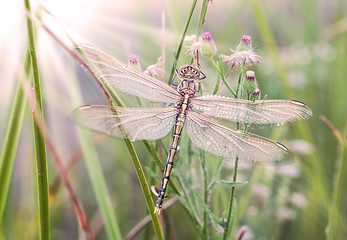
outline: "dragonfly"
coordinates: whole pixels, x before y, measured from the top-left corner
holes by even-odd
[[[278,163],[292,161],[291,152],[281,143],[241,130],[231,128],[219,123],[217,119],[224,119],[241,124],[256,124],[260,125],[269,124],[281,125],[287,122],[306,119],[312,116],[312,111],[306,104],[293,100],[244,100],[223,96],[206,94],[202,95],[197,94],[201,80],[199,68],[190,64],[181,66],[175,73],[181,82],[176,86],[171,86],[156,78],[139,71],[131,69],[95,47],[83,44],[78,47],[81,56],[93,72],[102,82],[121,92],[142,98],[157,103],[165,103],[167,107],[149,108],[136,108],[114,107],[92,105],[81,107],[73,111],[72,116],[77,123],[96,131],[115,137],[122,138],[126,137],[133,141],[140,140],[157,140],[163,138],[173,130],[172,139],[155,206],[155,213],[160,214],[165,195],[182,131],[184,127],[193,145],[215,155],[230,159],[237,159],[241,162],[249,162]]]

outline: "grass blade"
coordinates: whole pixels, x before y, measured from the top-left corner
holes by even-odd
[[[176,57],[178,60],[181,50],[182,50],[183,42],[185,37],[193,15],[197,1],[198,0],[194,0],[192,3],[188,18],[186,22],[186,23],[180,42],[178,48],[176,52]],[[170,74],[168,84],[171,85],[175,72],[175,64],[173,64]]]
[[[8,125],[3,147],[1,151],[0,165],[0,226],[3,224],[1,224],[7,197],[10,180],[14,161],[16,151],[19,137],[20,130],[22,125],[24,114],[26,106],[25,95],[22,86],[19,81],[16,88],[13,107],[10,114]],[[29,74],[29,70],[30,64],[29,59],[29,55],[27,53],[25,63],[26,73]]]
[[[342,236],[346,234],[346,230],[343,227],[343,222],[340,214],[341,210],[340,207],[343,194],[344,186],[344,181],[345,177],[344,174],[347,170],[347,166],[345,156],[347,148],[346,138],[347,132],[347,125],[346,123],[343,135],[325,116],[321,116],[321,120],[326,124],[329,129],[339,142],[338,149],[338,155],[335,170],[333,182],[333,191],[329,209],[328,214],[327,239],[330,240],[342,238]]]
[[[144,172],[134,147],[130,140],[128,138],[124,138],[124,141],[127,147],[129,153],[136,173],[142,190],[144,195],[145,201],[150,215],[152,220],[152,222],[157,239],[164,239],[160,225],[158,215],[154,213],[154,204],[148,183],[147,182]],[[106,84],[105,86],[108,92],[113,100],[118,103],[119,106],[123,107],[124,105],[112,88],[111,88]]]
[[[37,171],[37,184],[38,188],[37,191],[38,197],[39,219],[39,231],[40,239],[50,239],[50,229],[49,206],[49,188],[48,183],[47,162],[45,141],[33,114],[33,128],[35,144],[36,169]],[[43,120],[42,103],[40,81],[39,75],[38,66],[36,55],[36,51],[33,25],[31,19],[27,16],[27,25],[29,46],[29,52],[34,82],[34,86],[36,105],[34,111],[37,111],[37,113]],[[31,12],[29,0],[25,0],[25,6],[28,12]]]
[[[200,14],[199,16],[199,20],[197,28],[197,32],[196,34],[198,40],[199,35],[200,37],[202,27],[206,19],[206,15],[208,6],[208,2],[210,1],[207,0],[203,0],[203,1]]]

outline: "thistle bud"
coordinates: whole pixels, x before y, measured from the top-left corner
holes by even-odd
[[[254,92],[253,92],[249,98],[251,100],[259,100],[260,98],[260,93],[261,93],[259,89],[260,88],[256,88]]]
[[[246,71],[246,76],[244,84],[244,91],[249,95],[254,93],[257,88],[257,84],[256,82],[255,75],[254,71]]]
[[[251,44],[251,36],[245,35],[244,36],[243,34],[242,39],[241,41],[248,46],[252,45]]]
[[[260,89],[258,88],[256,88],[254,92],[251,94],[256,97],[260,96]]]
[[[246,71],[246,80],[251,81],[251,82],[255,81],[255,72],[253,71]]]
[[[217,49],[215,44],[212,38],[212,36],[210,32],[206,32],[202,34],[202,52],[203,56],[210,57],[216,54],[217,53]]]
[[[136,55],[131,55],[129,58],[129,62],[128,67],[133,70],[140,71],[141,71],[141,67],[139,63],[139,57]]]

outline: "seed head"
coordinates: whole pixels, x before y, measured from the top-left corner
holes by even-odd
[[[202,51],[202,40],[200,36],[197,42],[196,37],[196,35],[192,35],[190,36],[186,36],[184,40],[184,45],[186,49],[186,50],[185,54],[190,56],[197,59],[198,53]]]
[[[246,35],[244,35],[241,40],[236,50],[231,49],[232,53],[233,52],[230,56],[222,55],[222,61],[224,62],[228,62],[228,64],[232,67],[230,68],[248,65],[252,65],[257,64],[260,62],[260,57],[254,53],[251,43],[251,37]]]
[[[161,69],[162,63],[162,59],[163,58],[159,57],[156,63],[153,65],[148,66],[146,70],[145,69],[144,73],[154,77],[159,77],[159,73],[158,72],[162,71],[162,67]]]

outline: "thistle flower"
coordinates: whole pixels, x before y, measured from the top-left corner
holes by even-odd
[[[196,39],[196,35],[192,35],[190,36],[186,36],[184,40],[184,45],[186,49],[186,50],[185,54],[190,56],[197,59],[198,53],[202,51],[202,40],[200,36],[197,42]]]
[[[146,70],[144,72],[145,74],[155,77],[159,77],[159,75],[158,71],[162,71],[161,67],[162,65],[162,59],[163,58],[159,57],[156,63],[153,65],[148,66]]]
[[[213,40],[212,41],[212,36],[210,32],[206,32],[202,34],[202,52],[203,56],[210,57],[216,54],[217,50],[216,46]]]
[[[129,58],[129,62],[128,67],[133,70],[141,71],[141,67],[139,63],[139,57],[136,55],[131,55]]]
[[[240,43],[236,49],[236,50],[231,49],[232,53],[233,52],[230,56],[222,55],[222,61],[224,62],[228,62],[228,63],[231,67],[231,69],[236,66],[237,68],[240,66],[251,65],[258,64],[260,61],[260,57],[254,53],[251,43],[251,37],[246,35],[245,34],[242,38]]]
[[[295,214],[294,215],[294,211],[291,209],[286,207],[282,207],[278,209],[277,214],[276,214],[279,219],[283,221],[285,221],[293,219]]]
[[[290,198],[290,202],[296,206],[299,207],[303,208],[304,207],[307,205],[307,200],[304,195],[303,195],[300,193],[293,193]]]
[[[295,140],[293,140],[289,143],[290,147],[290,149],[294,152],[298,154],[309,154],[313,151],[313,147],[312,146],[309,142],[299,139]]]
[[[270,195],[270,189],[266,186],[260,183],[258,183],[254,185],[253,190],[253,195],[257,197],[258,200],[263,200],[267,199]]]

